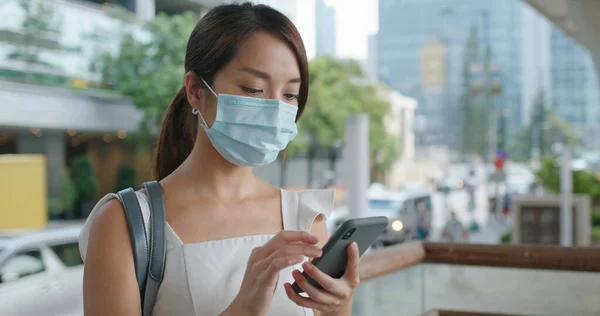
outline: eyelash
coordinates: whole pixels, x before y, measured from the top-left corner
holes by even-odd
[[[242,87],[243,91],[251,95],[256,95],[263,92],[262,90],[255,89],[247,87]],[[298,98],[298,95],[289,93],[284,94],[284,95],[286,99],[293,100]]]

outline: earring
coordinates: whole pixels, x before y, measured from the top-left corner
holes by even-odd
[[[195,108],[194,109],[193,107],[192,112],[194,115],[198,115],[199,114],[199,110]]]

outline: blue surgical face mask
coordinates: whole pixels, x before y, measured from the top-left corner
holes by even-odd
[[[242,166],[258,166],[268,164],[275,161],[280,151],[286,148],[289,142],[294,139],[297,134],[297,127],[295,122],[298,109],[297,107],[275,99],[263,99],[234,95],[218,94],[202,79],[207,88],[217,97],[217,111],[215,120],[210,129],[201,113],[194,108],[193,112],[201,118],[200,124],[207,134],[213,146],[225,159],[234,164]]]

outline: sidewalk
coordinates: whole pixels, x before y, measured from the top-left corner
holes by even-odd
[[[481,225],[479,231],[475,232],[471,232],[469,235],[469,243],[490,244],[499,244],[501,236],[510,229],[509,225],[500,223],[493,218],[488,218],[488,222],[484,225]]]

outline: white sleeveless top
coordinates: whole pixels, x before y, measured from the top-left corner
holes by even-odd
[[[263,245],[275,235],[268,234],[244,236],[189,244],[184,244],[167,222],[166,229],[167,250],[164,277],[159,290],[153,311],[154,316],[180,315],[213,316],[218,315],[226,309],[238,293],[245,271],[248,258],[253,248]],[[285,230],[298,230],[309,231],[316,217],[320,214],[329,217],[333,209],[334,191],[324,190],[291,191],[281,189],[281,200],[283,224]],[[283,284],[287,282],[293,283],[292,269],[300,269],[300,264],[281,271],[271,307],[267,315],[290,316],[300,316],[313,315],[312,310],[299,307],[287,297]],[[91,223],[100,207],[113,198],[117,198],[116,194],[108,194],[97,203],[87,220],[80,236],[79,245],[81,256],[85,259]],[[149,229],[149,208],[146,195],[136,191],[147,229]]]

